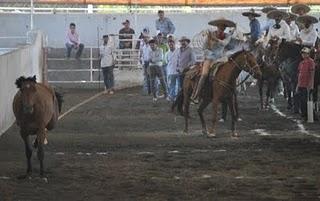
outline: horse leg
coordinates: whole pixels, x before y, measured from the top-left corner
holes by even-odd
[[[259,89],[260,103],[260,108],[262,111],[264,107],[263,100],[263,81],[259,79],[258,82]]]
[[[228,102],[229,109],[231,114],[232,119],[231,124],[231,133],[232,131],[231,137],[239,137],[238,133],[236,131],[236,125],[235,125],[237,120],[236,107],[235,101],[234,97],[231,97]]]
[[[183,132],[187,134],[188,134],[188,126],[189,112],[190,102],[190,98],[188,94],[186,92],[184,95],[183,107],[183,111],[185,122],[185,127]]]
[[[216,131],[217,115],[217,111],[219,102],[218,100],[214,98],[212,102],[213,111],[212,116],[213,114],[212,123],[212,127],[209,131],[207,135],[209,137],[216,137]]]
[[[27,160],[27,171],[26,175],[19,176],[18,179],[24,179],[28,177],[31,178],[32,172],[31,155],[32,157],[32,147],[31,149],[29,141],[29,137],[25,132],[24,134],[21,130],[20,133],[22,138],[23,138],[25,145],[25,152]]]
[[[207,107],[210,102],[210,100],[203,99],[200,104],[199,109],[198,107],[198,112],[202,126],[202,133],[205,135],[209,134],[207,132],[207,130],[206,124],[203,114],[204,109]]]
[[[44,149],[45,133],[45,128],[41,128],[38,130],[37,137],[38,145],[38,149],[37,153],[38,159],[40,163],[40,177],[46,179],[44,176],[44,162],[43,164],[44,156]]]

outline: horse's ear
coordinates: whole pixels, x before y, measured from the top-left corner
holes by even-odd
[[[32,82],[33,80],[36,84],[36,76],[35,74],[32,78]]]
[[[27,79],[23,76],[19,77],[18,80],[17,78],[15,83],[17,87],[18,88],[20,89],[22,85],[22,82],[26,80]]]

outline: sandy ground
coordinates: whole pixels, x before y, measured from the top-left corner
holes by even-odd
[[[104,201],[108,200],[131,201],[173,201],[177,200],[222,201],[307,201],[320,200],[320,122],[312,124],[302,123],[299,128],[299,118],[286,111],[283,98],[277,98],[277,108],[259,112],[258,105],[257,89],[249,89],[249,96],[239,96],[241,117],[243,121],[238,123],[238,128],[241,138],[237,140],[230,138],[229,122],[218,124],[218,135],[216,139],[209,139],[201,135],[199,119],[195,112],[196,107],[192,106],[192,116],[189,135],[182,134],[183,119],[170,113],[168,101],[160,100],[156,105],[152,105],[152,98],[140,95],[140,88],[121,90],[112,96],[104,95],[79,108],[59,121],[57,128],[49,133],[48,144],[45,148],[45,168],[48,179],[48,184],[39,178],[39,164],[34,151],[33,158],[33,179],[19,180],[15,177],[24,173],[26,169],[26,163],[23,142],[19,135],[17,126],[12,126],[0,139],[0,201],[7,201],[81,201]],[[96,90],[63,90],[65,96],[64,111],[76,104],[94,95]],[[206,110],[207,119],[210,119],[211,107]]]

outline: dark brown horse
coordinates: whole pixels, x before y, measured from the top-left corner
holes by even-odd
[[[16,94],[14,98],[13,105],[13,110],[16,118],[16,122],[20,129],[20,134],[25,144],[25,149],[27,160],[27,174],[18,178],[23,178],[30,177],[32,173],[31,159],[32,153],[32,149],[30,145],[29,139],[29,135],[36,135],[36,139],[34,143],[34,147],[38,148],[37,155],[40,162],[40,176],[44,178],[44,169],[43,165],[44,155],[44,148],[43,146],[46,139],[46,130],[50,130],[54,128],[58,120],[58,117],[61,110],[62,100],[62,96],[46,85],[36,82],[36,77],[30,77],[26,78],[22,76],[16,80],[15,84],[19,90]]]
[[[281,73],[279,68],[275,61],[277,54],[279,46],[277,40],[270,40],[267,48],[266,49],[261,46],[263,45],[260,45],[257,49],[258,54],[257,55],[257,61],[261,69],[262,74],[262,78],[258,80],[258,84],[260,99],[260,105],[261,109],[263,109],[269,105],[270,99],[274,99],[276,89],[281,79]],[[265,83],[267,87],[266,96],[266,100],[264,105],[263,96],[263,89]]]
[[[229,107],[230,111],[232,115],[232,122],[231,124],[232,136],[237,137],[238,135],[236,132],[235,123],[237,119],[235,92],[236,84],[236,79],[242,70],[246,71],[253,75],[256,78],[261,78],[261,73],[260,68],[257,63],[255,58],[252,53],[243,50],[234,54],[230,57],[228,62],[224,63],[218,70],[213,80],[209,78],[201,94],[201,99],[198,111],[200,118],[202,126],[202,133],[210,137],[215,137],[215,133],[217,118],[217,114],[218,104],[222,101],[226,101]],[[183,87],[178,96],[172,107],[173,110],[176,106],[181,115],[184,115],[185,119],[185,125],[184,132],[188,133],[188,121],[189,113],[190,97],[192,93],[195,86],[196,80],[194,79],[194,75],[195,71],[200,71],[196,68],[186,72],[183,83]],[[208,132],[206,125],[203,115],[204,109],[208,106],[210,102],[212,102],[213,108],[213,113],[212,128]]]

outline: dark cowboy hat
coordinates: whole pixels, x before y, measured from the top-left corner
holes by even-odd
[[[271,11],[276,10],[278,9],[274,7],[264,7],[261,11],[266,14]]]
[[[122,23],[123,25],[128,23],[129,25],[130,23],[131,22],[127,19],[123,22]]]
[[[298,14],[298,10],[303,9],[305,13],[308,13],[310,11],[310,7],[304,4],[295,4],[297,5],[293,5],[291,8],[291,12],[297,14]]]
[[[282,19],[288,16],[289,16],[286,12],[279,10],[273,10],[269,12],[268,11],[267,17],[271,19],[274,19],[278,17],[281,17]]]
[[[236,25],[233,21],[222,18],[219,19],[210,21],[208,24],[214,26],[224,25],[226,27],[236,27]]]
[[[296,20],[296,19],[298,16],[290,12],[286,13],[288,14],[287,18],[286,16],[285,19],[289,19],[293,21]]]
[[[251,11],[243,12],[242,15],[247,17],[251,15],[253,15],[255,17],[260,17],[261,15],[255,12],[255,11],[252,7],[252,9],[249,10]]]
[[[179,42],[184,41],[188,41],[186,42],[190,43],[190,39],[185,36],[182,36],[179,40]]]
[[[301,23],[304,24],[308,22],[312,23],[313,24],[318,23],[318,19],[315,17],[308,15],[302,15],[304,16],[299,16],[296,20],[296,21]]]

